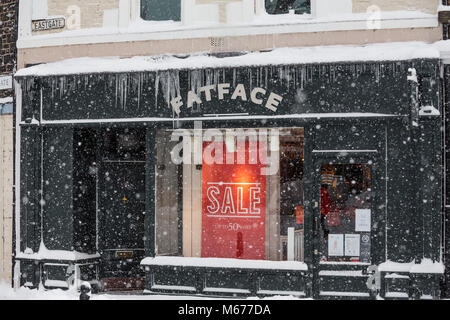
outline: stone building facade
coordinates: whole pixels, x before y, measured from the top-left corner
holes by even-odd
[[[0,94],[0,282],[3,281],[10,283],[12,278],[12,263],[13,197],[13,113],[13,85],[12,76],[16,68],[16,51],[18,4],[18,0],[5,0],[0,5]]]
[[[274,10],[266,0],[98,0],[21,0],[17,47],[16,100],[16,169],[15,245],[14,286],[77,289],[82,281],[89,281],[98,290],[143,290],[147,293],[166,293],[268,296],[286,294],[326,299],[343,298],[440,298],[439,284],[444,270],[442,250],[442,160],[440,51],[433,46],[444,36],[436,14],[440,0],[302,0],[303,7]],[[247,165],[249,175],[231,173],[216,177],[206,162],[176,164],[168,156],[173,128],[185,130],[188,142],[200,118],[207,129],[226,130],[278,128],[284,136],[270,138],[287,150],[273,165],[297,168],[292,174],[286,169],[265,179],[260,177],[256,166]],[[235,216],[214,216],[202,195],[235,193],[237,203],[253,203],[237,210],[264,214],[239,218],[259,219],[257,224],[231,220]],[[335,186],[356,184],[355,193],[366,195],[362,204],[355,200],[341,224],[342,205],[332,213],[339,216],[339,224],[328,216],[325,192],[329,185]],[[215,184],[263,186],[264,201],[242,189],[213,189]],[[32,30],[35,20],[64,18],[63,28]],[[206,238],[214,225],[209,218],[226,219],[217,237]],[[282,193],[292,184],[304,190],[302,199]],[[226,239],[227,252],[217,252],[217,239]],[[284,101],[277,109],[273,105],[277,95]],[[194,93],[208,93],[203,103]],[[285,203],[295,204],[295,210],[285,210]],[[427,170],[415,171],[425,162]],[[250,100],[243,92],[250,87]]]

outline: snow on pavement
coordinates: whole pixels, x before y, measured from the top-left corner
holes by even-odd
[[[22,287],[18,289],[14,289],[4,282],[0,282],[0,301],[3,300],[79,300],[79,292],[72,290],[63,290],[59,289],[49,290],[41,290]],[[225,299],[229,300],[229,298],[219,298],[199,296],[166,295],[140,295],[127,293],[103,294],[92,294],[91,300],[221,300]],[[276,296],[262,299],[279,300],[302,300],[291,296]],[[261,300],[257,297],[244,298],[247,300]]]

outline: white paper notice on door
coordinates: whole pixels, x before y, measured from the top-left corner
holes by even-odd
[[[328,237],[328,256],[343,256],[344,254],[344,235],[342,234],[329,234]]]
[[[358,257],[360,256],[360,235],[358,234],[346,234],[345,237],[345,256]]]
[[[355,212],[355,231],[358,232],[370,232],[371,230],[371,210],[369,209],[356,209]]]

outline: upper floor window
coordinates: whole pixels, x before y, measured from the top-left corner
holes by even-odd
[[[272,14],[284,14],[288,13],[292,10],[297,14],[310,13],[311,7],[310,0],[265,0],[265,6],[267,13]]]
[[[141,0],[141,15],[142,19],[146,20],[157,21],[168,21],[166,20],[181,21],[181,0],[163,0],[165,1],[157,0]]]

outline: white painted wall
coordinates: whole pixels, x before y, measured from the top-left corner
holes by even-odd
[[[35,19],[42,19],[47,17],[48,15],[48,11],[47,0],[34,0],[32,3],[32,18]]]
[[[337,15],[350,14],[352,13],[352,0],[311,0],[311,13],[313,17],[317,18],[328,17]]]

